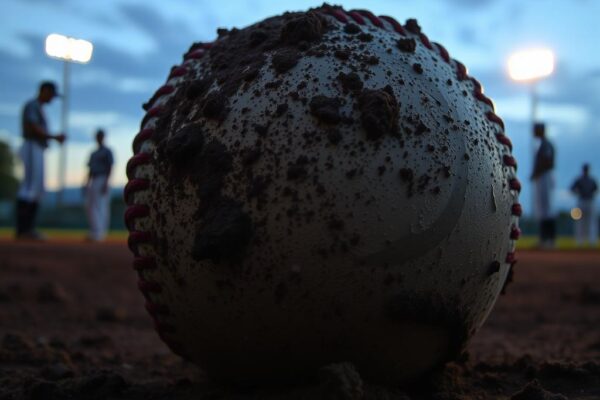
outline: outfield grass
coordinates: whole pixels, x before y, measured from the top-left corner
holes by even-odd
[[[40,231],[46,235],[49,239],[81,241],[85,238],[87,231],[83,229],[49,229],[41,228]],[[562,236],[557,238],[556,249],[561,250],[597,249],[599,250],[600,246],[590,246],[578,247],[575,242],[574,238],[569,236]],[[538,241],[537,236],[522,236],[517,243],[517,249],[523,250],[536,248]],[[127,230],[113,230],[109,232],[107,239],[113,242],[121,241],[126,242],[128,234]],[[11,239],[15,236],[12,228],[0,227],[0,239]]]
[[[81,241],[85,239],[87,232],[85,229],[54,229],[40,228],[39,231],[43,233],[50,240],[54,239],[70,241],[70,240],[77,241]],[[113,230],[108,232],[107,240],[112,241],[121,241],[125,242],[129,233],[125,230]],[[14,230],[11,228],[2,227],[0,230],[0,239],[12,239],[14,236]]]

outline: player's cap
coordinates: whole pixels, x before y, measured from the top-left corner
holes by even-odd
[[[62,97],[62,94],[59,93],[56,83],[52,81],[43,81],[40,85],[39,89],[40,91],[45,90],[49,90],[53,93],[53,97]]]

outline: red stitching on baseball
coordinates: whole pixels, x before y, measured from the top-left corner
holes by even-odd
[[[184,60],[201,59],[204,55],[206,51],[206,50],[201,48],[188,53],[184,55]]]
[[[483,102],[489,106],[490,108],[494,109],[494,105],[491,99],[484,94],[482,93],[484,92],[477,91],[479,92],[475,92],[474,95],[476,99]]]
[[[509,155],[504,155],[503,157],[503,161],[506,166],[512,167],[516,169],[517,168],[517,164],[515,158]]]
[[[486,114],[487,119],[498,124],[499,124],[503,131],[505,130],[505,128],[503,120],[496,114],[492,111],[488,111]]]
[[[138,153],[140,149],[142,143],[146,140],[150,139],[154,133],[154,129],[150,128],[145,128],[140,131],[134,138],[132,147],[134,153]]]
[[[505,135],[500,133],[495,135],[497,136],[496,137],[497,141],[506,146],[512,151],[512,144],[511,140]]]
[[[519,192],[521,191],[521,185],[520,181],[516,178],[513,178],[509,180],[509,185],[510,189]]]
[[[128,207],[125,212],[124,218],[126,227],[130,230],[135,229],[134,224],[136,219],[144,217],[148,217],[150,213],[150,209],[147,205],[139,204],[135,204]]]
[[[135,257],[133,263],[133,268],[138,271],[149,270],[154,269],[157,267],[155,259],[153,257],[141,256],[139,257]]]
[[[518,227],[514,226],[511,229],[510,235],[510,239],[514,240],[518,240],[519,239],[521,234],[521,230]]]
[[[392,17],[386,16],[380,16],[379,18],[386,21],[391,24],[395,32],[396,32],[402,35],[402,36],[406,36],[406,32],[405,30],[399,22]]]
[[[146,117],[150,118],[153,117],[159,116],[164,110],[165,109],[161,106],[157,106],[150,108],[146,114]]]
[[[175,88],[174,86],[167,84],[162,86],[155,92],[156,97],[157,96],[161,96],[169,94],[173,92],[174,92]]]
[[[149,188],[150,184],[148,179],[135,178],[128,181],[124,189],[124,200],[127,205],[131,205],[133,200],[132,198],[133,194],[139,191],[145,190]]]
[[[428,49],[433,50],[433,47],[431,43],[426,35],[422,33],[419,33],[419,36],[421,41]]]
[[[512,205],[511,209],[512,215],[514,215],[520,217],[522,214],[522,207],[520,203],[516,203]]]
[[[358,13],[362,16],[363,16],[369,19],[372,24],[380,28],[385,29],[385,27],[381,20],[372,13],[370,11],[360,9],[362,10],[354,10]]]
[[[168,79],[170,79],[183,76],[187,74],[188,70],[188,68],[184,66],[175,66],[177,67],[173,67],[168,77]]]
[[[515,253],[513,252],[508,252],[506,256],[505,262],[511,264],[511,265],[515,263],[516,263],[517,259],[516,260]]]
[[[327,14],[332,16],[338,20],[340,22],[344,23],[344,24],[349,22],[346,16],[343,11],[332,7],[325,7],[324,9]]]
[[[448,52],[441,44],[434,42],[434,44],[437,48],[441,56],[446,63],[450,64],[450,62],[451,60]]]
[[[460,81],[467,79],[468,75],[466,66],[460,62],[456,60],[454,60],[456,64],[457,71],[456,72],[457,79]]]
[[[130,231],[128,238],[128,246],[129,248],[135,256],[139,256],[139,254],[137,246],[140,244],[147,244],[152,242],[152,234],[148,232],[134,231]]]
[[[148,153],[138,153],[131,157],[127,164],[126,168],[126,172],[127,176],[130,180],[134,178],[134,172],[137,167],[143,165],[148,164],[152,161],[152,156]]]
[[[362,26],[365,22],[361,15],[365,16],[376,26],[385,29],[385,27],[381,21],[382,19],[393,25],[395,31],[405,36],[405,29],[393,18],[386,16],[375,17],[371,12],[364,10],[356,10],[345,13]],[[476,79],[469,77],[466,67],[461,62],[454,60],[456,64],[456,76],[459,81],[470,79],[474,84],[475,88],[474,97],[478,100],[483,102],[494,109],[493,101],[484,95],[481,89],[481,85]],[[342,23],[348,23],[342,10],[329,7],[325,7],[320,10],[325,14],[332,15]],[[422,44],[430,50],[434,50],[434,47],[426,35],[416,30],[406,29],[418,35]],[[440,55],[445,62],[450,63],[452,60],[447,50],[442,45],[435,43]],[[493,111],[486,113],[486,117],[492,122],[498,123],[504,131],[504,123]]]
[[[141,292],[145,294],[152,293],[158,293],[162,292],[162,287],[158,282],[145,280],[140,278],[138,282],[138,288]]]
[[[355,11],[348,11],[347,13],[354,21],[360,25],[364,25],[365,23],[365,22],[361,15]]]

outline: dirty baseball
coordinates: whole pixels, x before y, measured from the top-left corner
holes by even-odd
[[[514,262],[514,243],[518,239],[519,191],[515,162],[502,122],[477,81],[442,46],[428,39],[414,18],[401,25],[393,19],[325,5],[319,8],[272,17],[242,29],[220,30],[214,42],[193,44],[179,65],[172,68],[166,82],[144,106],[147,112],[133,145],[135,153],[128,165],[129,182],[124,193],[129,206],[126,217],[140,285],[158,332],[174,352],[204,368],[210,376],[227,381],[253,383],[274,379],[295,380],[314,375],[320,367],[339,362],[351,362],[362,376],[373,381],[408,382],[459,356],[494,306]]]

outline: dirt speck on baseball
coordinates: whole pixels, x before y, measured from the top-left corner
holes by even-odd
[[[465,75],[463,66],[448,57],[444,49],[427,39],[414,19],[403,26],[365,12],[354,14],[326,5],[316,9],[272,17],[243,29],[221,30],[213,43],[193,43],[180,68],[173,70],[164,90],[151,98],[142,128],[151,134],[139,150],[151,160],[135,169],[130,178],[148,180],[148,188],[135,192],[132,203],[146,206],[149,212],[136,220],[132,230],[148,233],[146,241],[135,248],[136,256],[156,267],[139,269],[144,291],[161,337],[177,353],[205,368],[212,377],[244,384],[279,379],[292,381],[316,375],[327,365],[351,365],[366,381],[408,382],[459,356],[489,313],[510,271],[518,221],[512,210],[519,194],[509,184],[516,174],[501,123],[477,81]],[[362,390],[360,384],[351,384],[353,392]]]

